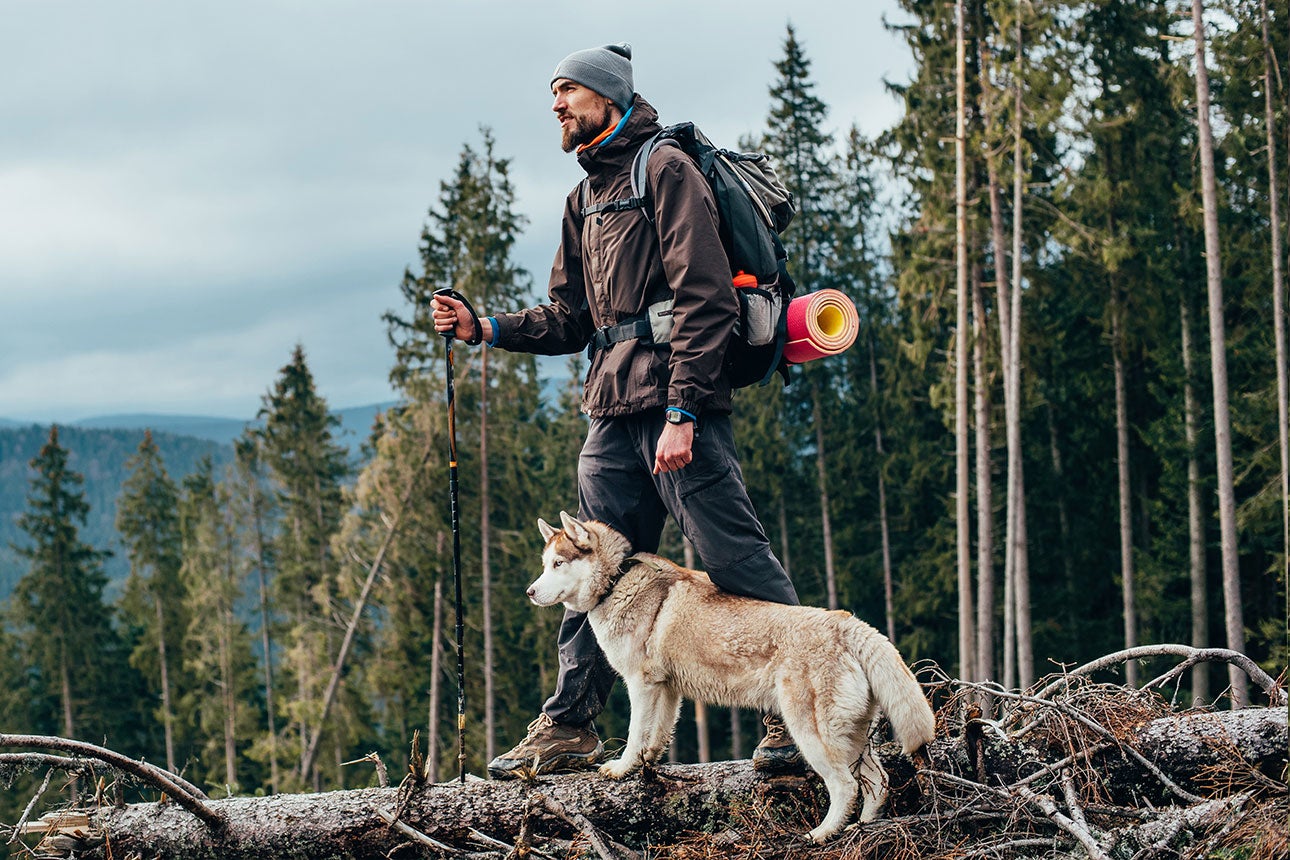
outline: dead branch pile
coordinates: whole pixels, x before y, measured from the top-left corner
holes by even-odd
[[[1222,855],[1261,860],[1290,856],[1286,699],[1283,686],[1254,667],[1243,666],[1268,697],[1269,706],[1238,711],[1181,709],[1160,692],[1184,671],[1177,667],[1139,690],[1093,681],[1092,673],[1119,660],[1169,654],[1184,668],[1204,658],[1234,661],[1231,653],[1157,646],[1118,654],[1050,679],[1025,693],[947,678],[932,666],[920,672],[938,704],[938,738],[918,761],[909,761],[888,744],[880,749],[892,783],[886,819],[852,827],[824,848],[805,843],[800,834],[818,822],[828,799],[814,776],[765,779],[743,762],[665,767],[616,783],[587,772],[522,782],[427,785],[410,776],[401,786],[322,794],[212,800],[170,775],[129,771],[131,778],[152,781],[175,802],[121,805],[102,784],[91,808],[59,810],[14,830],[44,836],[33,857],[230,858],[656,858],[660,860],[915,858],[1074,857],[1154,860]],[[29,754],[28,767],[60,768],[60,760],[85,773],[85,760]],[[90,749],[46,746],[93,757]]]

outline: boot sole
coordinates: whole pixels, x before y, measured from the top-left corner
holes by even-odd
[[[591,753],[582,754],[569,752],[561,753],[541,761],[533,775],[538,776],[561,772],[589,769],[599,764],[604,752],[601,747]],[[529,768],[532,760],[503,759],[489,764],[488,771],[492,778],[500,780],[517,779],[521,772]],[[503,767],[500,762],[506,762],[510,767]]]

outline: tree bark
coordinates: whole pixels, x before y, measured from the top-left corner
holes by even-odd
[[[1221,553],[1227,647],[1235,651],[1244,651],[1244,633],[1237,538],[1233,464],[1225,338],[1224,306],[1217,209],[1218,204],[1210,110],[1210,93],[1206,58],[1202,0],[1191,0],[1196,50],[1196,76],[1198,131],[1200,151],[1213,394]],[[1249,701],[1245,675],[1229,666],[1232,703],[1234,708],[1244,707]]]

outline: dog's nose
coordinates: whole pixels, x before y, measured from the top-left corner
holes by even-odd
[[[527,595],[531,600],[535,595],[536,591],[535,586],[530,586],[527,590]]]

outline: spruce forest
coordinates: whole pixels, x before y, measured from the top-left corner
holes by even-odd
[[[904,111],[894,126],[871,138],[815,96],[809,48],[789,25],[778,57],[768,57],[766,121],[737,144],[770,154],[799,206],[784,241],[799,290],[841,289],[860,310],[860,337],[844,355],[793,368],[792,381],[738,392],[734,421],[745,478],[767,533],[805,603],[849,610],[891,637],[910,664],[1012,689],[1123,648],[1162,642],[1233,649],[1278,678],[1287,666],[1286,215],[1290,205],[1290,26],[1285,6],[1258,0],[1209,0],[1199,54],[1191,3],[1130,0],[902,1],[908,23],[891,27],[916,59],[912,78],[888,84]],[[431,293],[452,286],[488,314],[541,302],[547,273],[525,271],[512,252],[526,225],[510,177],[512,162],[486,128],[466,143],[427,211],[416,263],[392,284],[386,323],[400,404],[379,417],[354,468],[299,345],[264,394],[260,425],[237,441],[230,463],[169,475],[150,434],[141,434],[114,504],[130,574],[116,601],[106,599],[102,549],[85,541],[86,495],[54,428],[32,468],[18,551],[27,569],[8,601],[0,637],[0,721],[14,731],[87,740],[164,767],[218,797],[352,788],[376,784],[369,751],[401,775],[418,732],[432,782],[457,776],[457,692],[444,343],[429,319]],[[534,357],[454,344],[461,524],[466,770],[475,773],[521,738],[555,684],[558,610],[530,606],[524,591],[540,570],[538,520],[577,510],[575,468],[586,425],[578,407],[584,358],[569,358],[564,389],[548,397]],[[672,755],[683,763],[747,758],[759,736],[759,714],[685,704]],[[1180,678],[1176,699],[1227,708],[1264,701],[1242,672],[1204,663]],[[17,820],[41,776],[35,772],[0,794],[0,821]],[[605,739],[626,736],[628,704],[620,689],[597,724]],[[1131,660],[1105,676],[1130,688],[1159,674],[1163,664]],[[669,524],[663,555],[687,558],[679,532]]]

